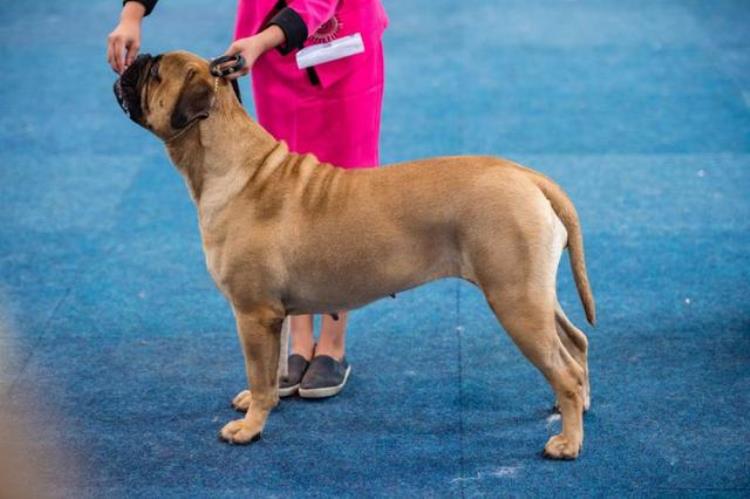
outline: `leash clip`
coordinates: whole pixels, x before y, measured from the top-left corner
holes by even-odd
[[[229,55],[221,56],[212,60],[209,65],[209,69],[212,75],[218,77],[224,77],[240,71],[245,67],[246,63],[245,58],[240,54],[233,55]]]
[[[222,78],[240,71],[245,67],[246,63],[244,57],[240,54],[236,54],[234,55],[226,55],[213,59],[209,64],[209,71],[216,78],[216,85],[218,85],[218,78]],[[231,84],[234,92],[239,102],[242,103],[241,95],[238,83],[236,79],[232,79]]]

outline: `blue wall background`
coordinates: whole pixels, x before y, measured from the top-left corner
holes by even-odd
[[[560,424],[549,411],[553,398],[542,377],[524,360],[497,325],[476,289],[455,280],[441,281],[355,311],[349,334],[350,383],[339,397],[324,402],[284,401],[270,420],[263,440],[250,447],[229,447],[216,442],[216,431],[234,414],[228,402],[245,380],[230,312],[205,271],[194,211],[182,182],[156,140],[124,118],[110,93],[114,75],[105,63],[105,38],[118,16],[118,1],[68,0],[0,3],[0,268],[0,391],[7,406],[22,406],[35,435],[27,444],[37,454],[63,453],[44,473],[61,494],[94,496],[447,496],[681,494],[747,495],[750,484],[748,443],[750,240],[750,7],[746,1],[489,0],[472,2],[433,0],[385,1],[392,22],[386,34],[387,84],[383,115],[382,158],[387,162],[446,154],[486,153],[505,156],[546,173],[563,185],[577,205],[584,226],[589,269],[599,307],[599,327],[590,329],[593,409],[586,417],[586,444],[581,459],[568,463],[544,461],[537,453]],[[165,0],[144,24],[144,51],[187,49],[208,57],[220,54],[231,41],[234,1]],[[561,300],[574,322],[585,325],[565,259],[558,279]]]

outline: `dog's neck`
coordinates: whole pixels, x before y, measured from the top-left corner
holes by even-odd
[[[218,91],[209,116],[166,145],[170,158],[184,176],[190,193],[199,210],[201,225],[210,225],[216,214],[238,193],[242,190],[251,178],[269,166],[269,159],[274,159],[273,163],[280,163],[289,151],[283,142],[278,142],[258,124],[252,121],[225,84]]]

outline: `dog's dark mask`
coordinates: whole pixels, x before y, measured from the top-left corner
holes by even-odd
[[[162,58],[161,54],[153,58],[150,54],[140,54],[116,81],[113,89],[118,103],[126,115],[133,121],[142,126],[146,126],[143,120],[144,114],[142,107],[142,88],[152,78],[158,78],[159,63]],[[239,102],[242,103],[239,86],[236,79],[231,81],[234,92]]]
[[[153,57],[149,54],[141,54],[136,59],[123,73],[114,84],[114,92],[118,103],[125,113],[130,119],[139,124],[143,124],[143,110],[141,106],[141,91],[144,85],[153,72],[152,69],[157,68],[161,56]]]

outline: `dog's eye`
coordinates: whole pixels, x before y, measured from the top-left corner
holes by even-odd
[[[159,70],[158,63],[151,66],[150,71],[150,77],[156,81],[160,83],[161,79],[158,72]]]

